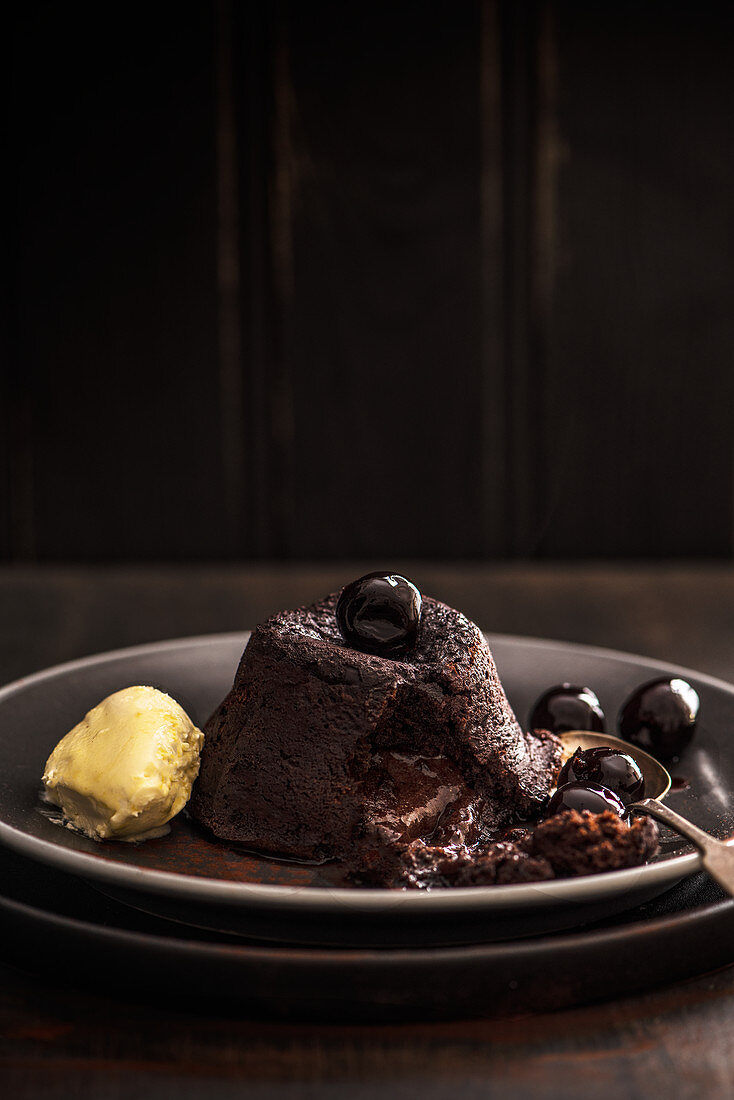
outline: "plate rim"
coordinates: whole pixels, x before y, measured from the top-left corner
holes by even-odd
[[[0,686],[0,702],[8,695],[17,693],[20,689],[81,667],[91,667],[124,657],[140,656],[163,649],[183,648],[215,642],[223,642],[247,639],[253,633],[252,628],[240,631],[219,632],[158,640],[91,654],[42,668]],[[734,695],[734,683],[691,668],[641,654],[562,639],[488,631],[480,628],[481,632],[490,645],[493,639],[504,644],[519,644],[545,648],[577,648],[592,656],[644,663],[665,671],[671,670],[691,676],[708,685]]]
[[[237,882],[106,861],[103,857],[55,845],[52,841],[30,835],[0,819],[0,841],[23,855],[81,877],[161,895],[212,904],[245,905],[265,909],[286,903],[294,909],[312,911],[341,902],[349,909],[365,911],[401,911],[413,915],[434,910],[442,912],[490,909],[501,911],[538,903],[539,892],[545,905],[552,906],[588,900],[590,883],[594,900],[599,900],[639,886],[642,875],[645,885],[672,885],[701,868],[701,853],[694,852],[631,868],[539,883],[480,886],[427,891],[398,891],[387,888],[356,889]],[[244,646],[252,631],[247,630],[189,636],[118,648],[64,662],[36,671],[0,687],[0,708],[6,699],[54,678],[120,660],[218,643]],[[547,649],[581,650],[587,656],[624,663],[641,663],[652,669],[691,678],[734,697],[734,683],[676,664],[624,651],[562,640],[483,631],[491,647],[498,644]]]
[[[131,944],[166,945],[215,953],[237,954],[261,958],[266,956],[276,962],[282,961],[285,950],[290,959],[312,960],[317,956],[331,964],[339,965],[347,957],[375,963],[402,961],[425,965],[425,954],[448,959],[464,958],[469,961],[485,955],[509,956],[522,949],[541,959],[550,945],[555,948],[588,945],[590,938],[612,944],[627,941],[631,927],[642,927],[647,936],[677,926],[694,925],[703,916],[730,912],[734,919],[734,898],[721,898],[698,907],[655,916],[639,922],[588,929],[581,927],[543,933],[536,936],[483,942],[423,944],[418,948],[402,944],[385,946],[359,945],[289,944],[285,949],[280,943],[252,943],[234,939],[230,942],[187,938],[183,923],[178,934],[132,929],[100,923],[64,913],[57,913],[40,905],[0,894],[0,909],[35,916],[46,922],[75,931],[90,932],[111,939],[124,939]]]

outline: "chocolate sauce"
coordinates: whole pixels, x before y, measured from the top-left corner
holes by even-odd
[[[408,843],[421,837],[430,838],[431,843],[443,845],[471,843],[477,839],[478,813],[475,797],[454,764],[445,757],[396,751],[373,754],[372,765],[365,783],[364,794],[368,832],[380,838],[383,843]]]

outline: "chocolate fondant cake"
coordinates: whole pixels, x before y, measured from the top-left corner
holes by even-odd
[[[519,727],[499,679],[488,645],[477,627],[462,614],[425,596],[416,640],[405,653],[389,657],[351,647],[340,632],[336,617],[337,593],[311,606],[275,615],[253,632],[241,660],[232,689],[206,725],[200,773],[189,808],[194,817],[217,837],[267,853],[310,860],[368,858],[373,851],[422,841],[444,846],[472,844],[507,825],[538,816],[555,782],[561,758],[560,742],[549,732],[524,733]],[[546,865],[525,853],[522,861],[531,877]]]

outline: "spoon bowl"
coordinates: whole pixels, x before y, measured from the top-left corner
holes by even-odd
[[[645,798],[662,800],[670,790],[672,782],[670,774],[656,759],[646,752],[621,739],[605,734],[574,730],[562,733],[559,736],[564,746],[564,760],[570,757],[577,748],[583,749],[607,747],[617,750],[631,757],[637,764],[642,772],[645,784]]]
[[[564,760],[570,757],[577,748],[583,749],[606,747],[620,751],[631,757],[639,767],[645,780],[645,797],[627,806],[628,811],[644,813],[660,821],[692,842],[701,852],[703,866],[725,891],[734,897],[734,840],[721,841],[711,836],[665,805],[661,801],[671,789],[671,777],[665,768],[653,757],[636,746],[614,736],[584,731],[567,731],[559,735],[564,747]]]

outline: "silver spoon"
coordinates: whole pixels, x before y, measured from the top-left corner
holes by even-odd
[[[662,822],[692,842],[701,852],[703,866],[725,891],[734,897],[734,843],[718,840],[696,826],[661,802],[671,787],[671,777],[665,768],[652,756],[630,743],[612,736],[584,731],[569,731],[561,734],[560,738],[564,745],[566,759],[577,748],[609,747],[627,754],[635,760],[643,773],[646,797],[628,806],[629,810],[645,813]]]

